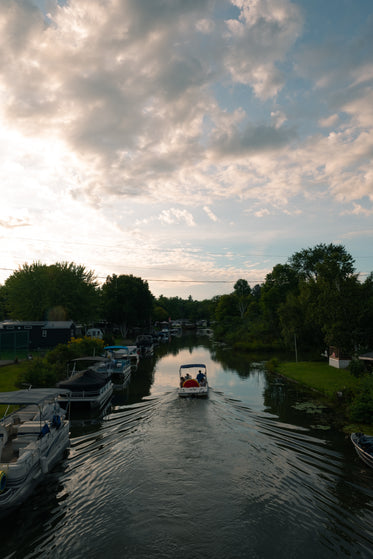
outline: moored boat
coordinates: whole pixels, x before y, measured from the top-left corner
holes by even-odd
[[[207,397],[209,389],[207,377],[207,368],[205,364],[197,364],[193,363],[191,364],[185,364],[180,366],[179,371],[179,384],[178,393],[180,397]]]
[[[373,436],[369,436],[362,433],[351,433],[351,441],[359,457],[369,466],[373,468]]]
[[[61,389],[36,389],[0,393],[0,405],[7,406],[6,411],[0,422],[0,516],[4,516],[21,505],[58,461],[69,446],[69,420],[65,411],[60,406],[56,398],[61,395]],[[68,399],[68,393],[64,390],[65,395]]]
[[[113,384],[111,380],[111,375],[107,372],[103,373],[92,368],[89,368],[80,372],[74,374],[65,380],[59,382],[57,387],[70,391],[70,398],[60,397],[59,402],[66,405],[69,401],[73,409],[81,406],[98,409],[104,406],[112,396],[113,390]]]
[[[140,357],[140,351],[136,345],[124,346],[117,345],[119,346],[107,346],[103,349],[107,352],[107,355],[112,359],[125,359],[129,360],[132,369],[137,369],[139,363]]]
[[[139,351],[140,355],[140,357],[152,357],[154,353],[154,344],[153,337],[150,335],[139,335],[136,339],[136,345]]]

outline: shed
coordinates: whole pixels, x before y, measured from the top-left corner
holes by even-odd
[[[5,321],[0,324],[0,350],[23,350],[27,351],[39,348],[47,349],[55,346],[61,343],[67,343],[70,339],[78,334],[80,328],[72,321]]]
[[[351,361],[350,357],[343,353],[341,349],[337,347],[331,346],[329,349],[329,365],[336,368],[342,369],[346,369],[349,365]]]

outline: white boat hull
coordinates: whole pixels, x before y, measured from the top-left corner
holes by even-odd
[[[197,363],[182,364],[179,369],[179,382],[178,395],[181,397],[189,397],[206,398],[208,395],[209,387],[207,377],[207,369],[205,364]]]
[[[5,417],[1,423],[0,456],[0,518],[7,514],[22,504],[44,477],[56,464],[69,446],[69,421],[65,417],[65,412],[55,403],[41,407],[35,412],[36,406],[32,405],[15,411]],[[29,392],[32,398],[32,391]]]
[[[351,440],[353,444],[357,454],[369,467],[373,468],[373,437],[366,436],[362,433],[351,433]]]
[[[178,393],[180,397],[207,397],[208,395],[208,386],[205,386],[201,387],[194,387],[184,388],[182,387],[178,389]]]

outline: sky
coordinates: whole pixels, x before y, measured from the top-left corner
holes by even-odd
[[[94,272],[100,284],[110,275],[132,274],[147,281],[152,295],[200,300],[232,292],[237,279],[246,279],[251,286],[262,283],[276,264],[285,264],[294,253],[321,243],[342,244],[353,258],[362,282],[373,268],[373,1],[365,0],[0,0],[0,285],[23,264],[73,262]]]

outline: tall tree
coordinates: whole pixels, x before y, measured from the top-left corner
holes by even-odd
[[[348,254],[344,246],[331,244],[319,244],[312,248],[304,249],[294,254],[289,260],[289,265],[300,275],[302,279],[309,280],[313,280],[317,281],[320,276],[330,280],[335,279],[335,280],[344,279],[352,275],[355,270],[353,257]]]
[[[122,336],[126,337],[129,328],[140,324],[144,325],[149,324],[152,313],[154,298],[149,289],[148,283],[140,278],[129,275],[118,275],[108,276],[102,287],[102,300],[104,316],[109,321],[117,325],[120,329]]]
[[[251,289],[246,279],[238,279],[234,286],[234,291],[237,301],[239,311],[241,319],[243,318],[246,311],[249,306],[250,300]]]
[[[6,290],[4,286],[0,286],[0,319],[1,321],[5,319],[7,314],[6,305]]]
[[[4,287],[8,312],[12,318],[20,320],[72,320],[86,323],[96,317],[98,300],[97,286],[93,272],[87,270],[82,266],[71,263],[57,263],[49,266],[35,261],[32,265],[25,264],[12,274],[5,282]]]
[[[280,331],[280,324],[279,313],[280,305],[284,304],[287,298],[290,293],[297,294],[299,277],[298,273],[288,264],[277,264],[273,269],[271,273],[267,274],[266,279],[261,289],[261,303],[263,314],[269,328],[272,332],[274,337],[278,336]]]
[[[371,272],[361,286],[360,299],[360,304],[361,312],[359,326],[359,339],[361,348],[367,351],[373,347],[373,272]]]
[[[299,275],[302,280],[301,285],[301,298],[308,301],[305,319],[323,332],[324,340],[327,345],[334,345],[346,352],[351,352],[356,344],[359,318],[357,299],[360,288],[355,270],[353,258],[342,245],[327,244],[319,244],[313,248],[309,248],[296,253],[289,259],[289,263]]]

